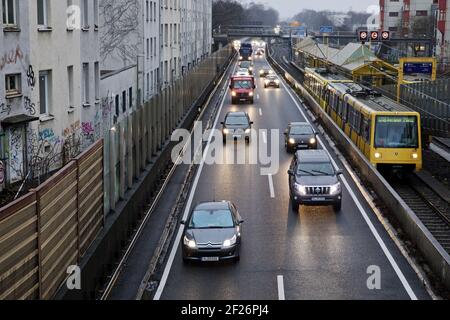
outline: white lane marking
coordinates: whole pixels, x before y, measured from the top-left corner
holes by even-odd
[[[258,93],[256,96],[257,100],[261,99],[260,98],[260,95]]]
[[[166,284],[171,268],[173,264],[176,253],[183,234],[183,227],[181,224],[171,250],[169,257],[159,284],[156,292],[154,296],[153,300],[160,300],[162,294]],[[194,180],[184,212],[182,220],[186,220],[189,213],[198,184],[204,165],[207,154],[213,137],[214,131],[212,130],[208,138],[208,141],[199,167]],[[223,89],[225,93],[223,97],[214,122],[213,129],[217,126],[218,121],[227,96],[229,95],[226,90],[227,84],[226,80]],[[237,64],[233,68],[233,75],[236,68]]]
[[[267,134],[265,130],[263,132],[262,130],[262,135],[263,143],[266,144],[267,144]]]
[[[263,109],[259,108],[259,115],[262,116],[262,110]]]
[[[343,175],[341,178],[345,186],[368,226],[394,270],[408,294],[411,300],[417,300],[417,297],[408,282],[403,273],[394,259],[392,255],[382,239],[378,232],[369,218],[367,213],[351,188],[346,178]],[[311,124],[310,120],[305,114],[301,107],[288,88],[285,84],[283,79],[282,83],[285,89],[288,93],[300,112],[307,122]],[[325,145],[320,137],[317,138],[319,142],[328,154],[335,168],[338,168],[337,164],[332,157],[328,149]]]
[[[272,174],[268,174],[269,186],[270,192],[270,196],[271,198],[275,198],[275,192],[274,187],[273,178]]]
[[[285,300],[284,282],[284,279],[282,275],[278,275],[277,278],[278,295],[278,299],[281,300]]]

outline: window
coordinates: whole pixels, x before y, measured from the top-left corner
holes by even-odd
[[[73,97],[74,91],[73,66],[69,66],[67,67],[68,79],[68,90],[69,92],[68,97],[68,101],[69,107],[73,107],[74,106]]]
[[[428,16],[428,11],[426,10],[417,10],[416,12],[416,16]]]
[[[133,91],[131,86],[129,89],[129,108],[132,108],[133,102]]]
[[[98,13],[99,5],[98,0],[94,0],[94,28],[97,29],[98,29],[98,25],[99,25],[98,21],[99,17],[99,11]]]
[[[39,96],[40,110],[40,114],[49,114],[50,112],[50,94],[49,96],[50,88],[50,71],[41,71],[39,74]]]
[[[17,25],[16,8],[16,0],[2,0],[3,23],[5,25]]]
[[[398,17],[399,16],[399,12],[389,12],[389,17]]]
[[[6,97],[11,96],[20,95],[21,93],[21,74],[11,74],[5,76],[5,81]]]
[[[125,114],[127,108],[126,101],[126,91],[123,91],[122,94],[122,110]]]
[[[48,20],[48,4],[47,0],[38,0],[37,3],[37,23],[39,26],[43,26],[47,27],[49,25]]]
[[[148,23],[150,16],[150,12],[149,12],[150,10],[149,5],[150,5],[148,0],[146,2],[146,20]]]
[[[150,57],[150,41],[148,37],[146,40],[146,47],[147,59],[151,58]]]
[[[116,116],[119,116],[120,112],[119,105],[119,95],[116,95],[115,98],[115,110]]]
[[[398,27],[389,27],[389,31],[393,32],[397,32],[398,31]]]
[[[150,75],[148,72],[146,76],[147,80],[147,88],[146,86],[147,93],[147,97],[151,96],[150,95]]]
[[[95,62],[94,67],[94,78],[95,92],[95,96],[96,100],[99,100],[100,98],[100,75],[99,62]]]
[[[83,103],[85,104],[89,104],[89,95],[90,97],[89,90],[90,87],[89,82],[89,64],[87,63],[83,63]]]
[[[88,0],[83,0],[82,13],[82,24],[84,29],[88,29],[89,27],[89,13]]]

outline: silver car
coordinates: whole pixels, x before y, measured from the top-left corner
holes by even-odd
[[[221,122],[222,127],[223,143],[226,144],[227,140],[235,140],[233,141],[245,139],[246,143],[249,143],[251,139],[251,130],[253,123],[250,119],[249,115],[245,112],[229,112],[226,116],[224,122]]]

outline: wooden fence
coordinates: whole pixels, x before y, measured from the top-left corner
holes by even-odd
[[[64,282],[67,276],[67,268],[72,265],[77,265],[103,226],[103,140],[100,140],[75,159],[70,162],[42,185],[8,205],[0,209],[0,299],[50,299]]]

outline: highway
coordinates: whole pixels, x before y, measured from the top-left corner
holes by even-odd
[[[271,130],[276,129],[280,164],[278,172],[272,176],[261,175],[261,164],[201,164],[192,186],[186,213],[198,202],[216,200],[230,200],[235,203],[245,221],[242,233],[241,261],[237,263],[201,264],[183,264],[181,256],[180,231],[169,253],[169,258],[163,268],[155,299],[196,300],[211,300],[286,299],[290,300],[315,299],[431,299],[419,278],[403,256],[359,190],[349,173],[344,170],[343,203],[341,213],[335,213],[331,207],[301,207],[299,213],[293,212],[290,208],[287,171],[293,156],[285,152],[283,132],[290,121],[305,121],[306,109],[284,82],[280,89],[264,89],[263,80],[256,75],[257,85],[255,104],[232,105],[229,91],[224,97],[215,125],[218,129],[227,112],[239,110],[248,112],[254,124],[254,129],[270,130],[258,144],[271,146]],[[367,284],[373,270],[380,270],[380,289],[369,289]],[[339,168],[345,169],[324,138],[320,138]],[[256,74],[263,67],[268,67],[267,60],[255,60]],[[235,145],[229,142],[225,148],[225,155],[232,154]]]

